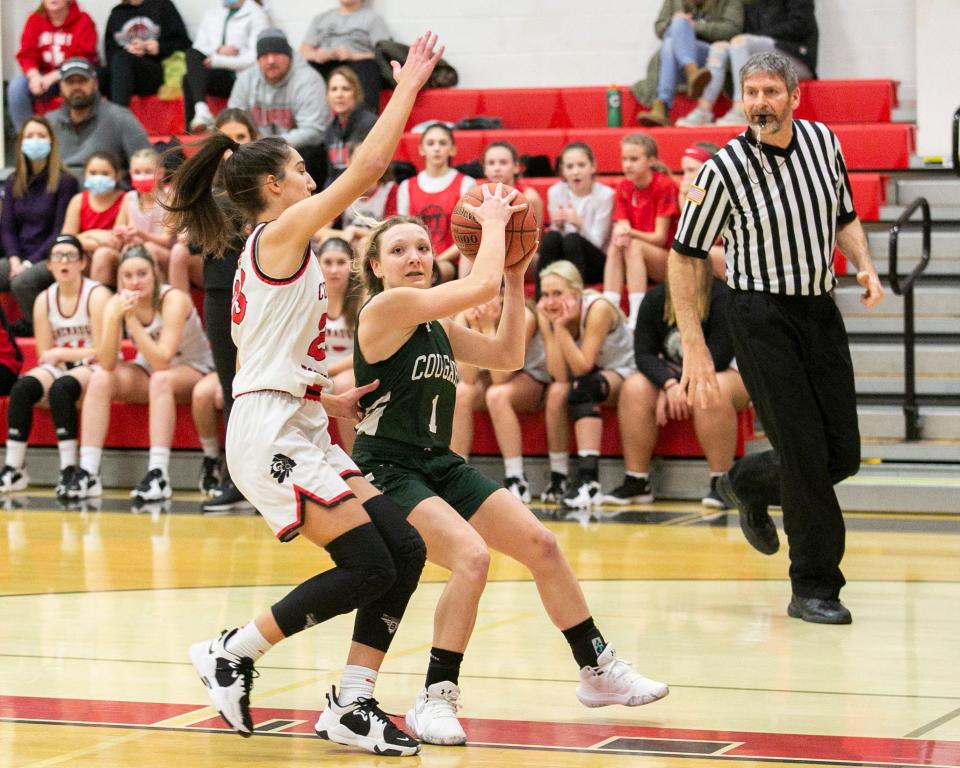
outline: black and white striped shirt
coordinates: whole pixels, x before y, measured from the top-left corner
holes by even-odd
[[[704,259],[717,237],[722,235],[726,250],[727,265],[726,280],[733,289],[788,295],[820,295],[830,292],[837,285],[832,263],[838,229],[856,218],[850,184],[838,139],[825,124],[794,119],[792,141],[786,149],[762,144],[763,161],[754,136],[749,130],[731,140],[702,167],[685,201],[673,247],[679,253]]]

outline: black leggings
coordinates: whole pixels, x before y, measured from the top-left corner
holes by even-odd
[[[105,89],[110,101],[121,106],[128,107],[133,94],[144,96],[156,94],[163,82],[163,68],[160,60],[147,56],[137,56],[122,49],[111,54],[108,64],[107,83],[101,79],[101,91]]]
[[[228,99],[236,78],[235,74],[230,70],[210,68],[203,65],[206,55],[195,49],[191,48],[186,51],[186,72],[182,81],[182,86],[187,130],[194,116],[194,107],[197,102],[202,102],[209,95]]]
[[[206,334],[210,343],[217,374],[223,391],[223,421],[226,428],[233,402],[232,384],[236,369],[237,350],[231,338],[231,313],[232,293],[231,289],[206,289],[204,296],[204,317]]]
[[[562,234],[555,231],[549,231],[543,235],[540,244],[538,271],[544,269],[548,264],[561,260],[568,260],[576,266],[586,285],[602,283],[606,254],[579,233]],[[539,283],[536,293],[539,297]]]

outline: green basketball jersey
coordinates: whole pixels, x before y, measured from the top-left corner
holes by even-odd
[[[421,448],[448,448],[451,438],[452,420],[459,374],[449,340],[440,322],[432,321],[418,326],[412,336],[388,359],[372,364],[367,362],[361,353],[359,342],[354,345],[354,372],[358,388],[379,378],[379,388],[361,398],[359,405],[361,417],[357,430],[360,441],[364,435],[387,438]]]

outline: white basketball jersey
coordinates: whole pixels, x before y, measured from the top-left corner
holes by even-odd
[[[238,349],[239,369],[233,383],[233,396],[261,390],[276,390],[302,398],[308,387],[322,389],[330,384],[327,375],[326,324],[327,296],[325,283],[319,263],[308,246],[303,253],[300,267],[291,277],[279,280],[265,274],[259,267],[256,256],[259,238],[266,224],[259,224],[249,237],[240,256],[234,282],[232,310],[232,337]]]
[[[354,327],[348,327],[345,317],[341,314],[338,318],[327,318],[326,331],[326,362],[328,366],[347,358],[352,358],[354,346]]]
[[[204,373],[214,370],[212,354],[198,314],[195,307],[191,306],[190,312],[184,324],[177,350],[169,366],[186,364]],[[154,341],[159,341],[162,329],[162,311],[158,310],[149,324],[143,328]],[[152,372],[152,368],[139,350],[133,362]],[[161,308],[165,298],[174,287],[162,284],[160,291],[160,304]]]
[[[100,283],[84,276],[75,310],[69,315],[64,315],[61,310],[59,294],[59,285],[55,283],[46,289],[47,294],[48,316],[51,328],[53,347],[93,348],[92,328],[89,310],[89,302],[91,293]]]

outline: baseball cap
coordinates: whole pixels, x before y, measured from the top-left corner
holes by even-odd
[[[284,32],[277,28],[266,28],[258,34],[256,45],[256,50],[257,58],[268,53],[277,53],[292,56],[292,50]]]
[[[88,79],[92,79],[97,77],[96,71],[94,67],[87,59],[80,57],[72,57],[63,62],[60,68],[61,79],[65,79],[71,76],[78,75],[82,76]]]

